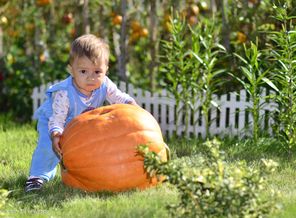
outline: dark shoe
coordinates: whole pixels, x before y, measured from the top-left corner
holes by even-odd
[[[35,177],[37,178],[31,178],[26,181],[25,186],[25,192],[30,192],[36,190],[40,190],[42,187],[44,183],[44,180],[41,178]]]

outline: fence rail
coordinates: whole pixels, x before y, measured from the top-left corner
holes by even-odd
[[[131,84],[127,84],[119,81],[118,88],[136,99],[137,103],[152,114],[158,122],[164,135],[171,136],[175,133],[179,136],[183,134],[188,136],[193,135],[201,137],[205,137],[206,131],[205,123],[201,111],[201,105],[199,101],[195,101],[194,110],[189,110],[189,116],[190,120],[187,132],[185,130],[184,113],[182,104],[180,104],[179,108],[176,108],[176,102],[173,96],[165,90],[157,94],[153,94],[148,91],[136,88]],[[220,96],[216,95],[212,95],[213,99],[220,106],[217,108],[211,108],[209,117],[211,118],[210,133],[212,135],[235,135],[242,136],[251,135],[252,116],[249,110],[251,106],[250,98],[245,90],[240,90],[240,92],[232,92]],[[272,118],[269,114],[276,109],[276,104],[268,101],[265,97],[269,95],[269,91],[265,89],[262,95],[259,103],[263,105],[260,111],[260,122],[261,128],[272,134],[271,125],[273,122]],[[45,93],[47,89],[53,83],[49,83],[33,89],[32,97],[33,103],[33,113],[39,107],[46,98]],[[179,111],[179,119],[176,121],[176,111]]]

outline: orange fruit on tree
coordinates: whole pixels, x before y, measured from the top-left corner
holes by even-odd
[[[190,5],[190,10],[194,15],[198,15],[200,10],[199,11],[199,7],[197,5],[193,4]]]
[[[137,32],[141,30],[141,28],[142,28],[140,23],[138,21],[134,20],[132,21],[131,21],[130,25],[133,32]]]
[[[190,25],[194,25],[197,24],[198,20],[196,16],[193,15],[188,18],[188,22]]]
[[[139,39],[141,35],[140,36],[140,32],[132,32],[131,36],[129,38],[129,42],[127,43],[132,44],[135,42]]]
[[[64,14],[63,18],[63,22],[67,24],[69,24],[73,22],[73,14],[71,13],[67,13],[65,14]]]
[[[44,53],[42,53],[39,57],[40,62],[43,63],[46,61],[46,57]]]
[[[247,41],[247,36],[242,32],[237,32],[237,40],[239,43],[243,43]]]
[[[122,16],[120,15],[115,15],[112,19],[113,26],[114,25],[120,25],[122,22]]]
[[[45,6],[51,4],[51,1],[53,0],[36,0],[36,4],[39,6]]]
[[[142,28],[140,32],[140,36],[145,37],[147,37],[149,34],[149,32],[147,28]]]

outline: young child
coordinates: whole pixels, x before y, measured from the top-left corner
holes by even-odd
[[[101,39],[91,34],[87,34],[76,39],[72,44],[70,53],[69,70],[71,75],[67,79],[52,86],[46,91],[47,99],[34,114],[38,121],[37,129],[39,134],[38,144],[33,154],[30,171],[30,175],[25,185],[25,191],[28,192],[34,190],[40,190],[45,182],[51,180],[55,175],[57,165],[60,161],[62,154],[59,142],[64,129],[68,122],[78,115],[86,111],[102,106],[105,99],[112,104],[117,103],[132,104],[136,105],[136,101],[127,94],[120,91],[116,86],[106,75],[108,69],[109,51],[109,46]]]

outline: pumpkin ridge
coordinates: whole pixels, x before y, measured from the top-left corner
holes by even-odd
[[[75,176],[78,177],[74,179],[77,179],[82,185],[86,186],[83,184],[88,183],[92,183],[97,186],[101,186],[105,184],[107,182],[103,180],[97,180],[94,182],[88,178],[82,178],[84,177]]]
[[[68,129],[69,129],[77,123],[82,121],[84,116],[94,117],[101,116],[102,114],[106,114],[110,112],[115,111],[116,112],[121,111],[124,109],[130,109],[130,110],[135,108],[132,108],[137,106],[126,104],[112,104],[114,105],[109,105],[92,110],[79,115],[73,119],[68,123],[67,128]],[[151,116],[152,116],[149,112],[142,108],[136,108],[142,113],[148,112]],[[104,113],[104,111],[108,111],[106,112]],[[132,112],[134,112],[133,110]]]
[[[115,150],[117,151],[111,151],[104,153],[105,156],[109,156],[107,157],[110,158],[110,156],[114,156],[114,157],[120,154],[120,158],[116,158],[118,159],[131,158],[130,154],[136,154],[133,156],[137,156],[137,153],[136,146],[134,147],[119,147],[123,149],[118,150],[120,149]],[[83,159],[91,158],[95,156],[94,155],[93,153],[87,153],[86,151],[85,156],[83,156]],[[97,159],[100,160],[104,160],[107,158],[102,158],[104,159]],[[70,159],[69,157],[68,159]]]
[[[133,163],[132,168],[133,166],[134,171],[128,174],[125,174],[126,177],[119,177],[121,178],[114,177],[113,176],[111,180],[107,177],[103,177],[99,179],[97,178],[95,183],[93,184],[100,185],[100,183],[108,183],[108,185],[117,186],[118,181],[119,182],[123,182],[123,181],[127,183],[131,181],[135,182],[134,181],[134,177],[139,177],[139,175],[134,173],[136,172],[140,173],[141,177],[140,178],[141,182],[138,182],[140,183],[136,185],[139,185],[151,180],[151,179],[155,177],[150,177],[144,169],[144,167],[140,161],[136,162],[138,163]],[[92,181],[89,177],[82,176],[78,174],[76,174],[77,180],[78,178],[80,182],[84,184],[86,182],[88,183]],[[141,168],[136,168],[136,166],[140,164]],[[74,172],[69,171],[70,174]],[[105,167],[100,167],[103,168]]]
[[[71,127],[78,122],[82,125],[86,123],[90,120],[95,119],[93,118],[100,116],[101,118],[101,112],[105,110],[101,108],[97,108],[97,109],[81,114],[72,120],[67,126],[66,130],[70,131]],[[121,114],[123,110],[126,112],[130,112],[132,115],[135,111],[134,110],[135,105],[118,104],[116,105],[119,105],[119,108],[117,108],[113,105],[105,106],[109,108],[108,111],[108,113],[104,113],[104,115],[109,113],[116,114]],[[156,126],[153,126],[153,129],[157,128],[161,131],[159,126],[154,117],[147,111],[141,108],[137,108],[137,110],[138,110],[136,114],[141,114],[145,116],[149,115],[149,116],[154,119],[150,120]],[[86,120],[83,118],[87,115],[92,115],[87,117],[89,118]],[[112,110],[112,106],[114,107],[113,111]],[[64,132],[67,133],[67,132],[68,131]]]
[[[139,161],[143,161],[145,159],[139,155],[141,154],[137,155],[136,153],[133,157],[129,158],[122,159],[118,159],[116,163],[115,161],[113,162],[108,162],[109,167],[110,166],[114,166],[113,167],[118,165],[121,164],[122,164],[122,162],[126,163],[130,163]],[[76,170],[76,171],[82,169],[90,168],[95,167],[97,167],[98,163],[99,162],[95,162],[94,165],[90,165],[92,164],[83,167],[79,167],[79,168],[72,165],[71,167],[71,171]],[[67,163],[64,163],[66,168],[67,168]]]
[[[77,132],[70,134],[70,135],[65,132],[64,133],[62,139],[62,145],[68,143],[68,141],[72,140],[72,138],[78,137],[80,135],[88,135],[88,129],[84,129],[86,130],[81,130]],[[113,136],[112,137],[112,138],[121,137],[124,135],[130,134],[131,130],[129,129],[124,129],[124,132],[121,132]],[[133,130],[132,132],[148,131],[158,133],[158,131],[153,128],[149,128],[145,129],[141,129]],[[96,138],[97,136],[96,134],[96,137],[92,137],[99,141],[104,140],[105,140],[106,135],[104,138],[100,139]],[[84,124],[80,124],[81,127]],[[65,138],[67,134],[67,138],[65,140]],[[161,130],[160,131],[161,133]]]
[[[143,133],[143,136],[147,135],[144,133],[149,132],[151,132],[156,134],[157,132],[154,130],[148,129],[150,130],[138,130],[133,132],[127,133],[123,133],[119,135],[117,135],[111,138],[111,140],[117,140],[123,137],[131,137],[133,135],[138,135],[140,132]],[[106,140],[107,139],[103,139],[99,140],[97,138],[93,137],[92,136],[92,140],[84,141],[85,142],[81,144],[78,146],[72,147],[72,149],[68,148],[65,152],[62,152],[65,154],[76,151],[76,150],[80,149],[80,148],[85,146],[85,143],[90,144],[92,144],[95,140],[96,144],[100,144],[100,142],[102,142]],[[149,142],[146,144],[160,144],[164,142],[161,140],[160,140],[156,142]],[[137,145],[135,145],[135,149],[138,145],[142,144],[140,143]],[[67,140],[66,142],[63,142],[63,144],[66,144]],[[103,152],[105,153],[103,154],[109,154],[107,153]]]
[[[70,174],[66,171],[67,172],[62,172],[62,176],[63,175],[69,178],[70,176],[70,179],[75,181],[75,182],[79,183],[80,186],[84,186],[84,183],[82,182],[81,181],[79,178],[75,177],[74,176]]]

